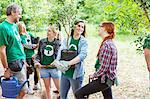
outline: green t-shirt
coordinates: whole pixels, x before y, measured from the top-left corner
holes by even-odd
[[[150,35],[149,33],[146,37],[146,40],[145,38],[143,48],[147,48],[150,49]]]
[[[70,42],[69,49],[71,51],[77,51],[78,47],[79,39],[77,39],[77,40],[72,37]],[[63,74],[64,76],[72,78],[73,76],[73,75],[75,68],[70,68],[64,73]]]
[[[43,65],[47,65],[51,64],[54,60],[54,55],[53,57],[54,53],[53,43],[54,44],[53,42],[47,42],[47,44],[45,48],[43,53],[44,55],[43,54],[43,59],[41,61],[42,66]],[[47,67],[50,68],[52,67]]]
[[[25,44],[32,44],[31,39],[31,35],[33,38],[33,35],[32,34],[28,32],[27,34],[21,35],[20,35],[22,43]],[[34,53],[34,49],[30,49],[24,48],[24,51],[26,55],[26,58],[32,58],[32,57]]]
[[[95,70],[97,71],[100,67],[101,65],[98,59],[97,58],[95,65]]]
[[[12,61],[14,61],[20,59],[25,59],[25,55],[22,44],[21,45],[21,41],[20,36],[18,32],[18,28],[16,24],[11,24],[5,20],[6,21],[3,21],[0,25],[0,41],[1,39],[0,43],[0,47],[1,46],[5,45],[6,47],[7,62],[10,63]]]

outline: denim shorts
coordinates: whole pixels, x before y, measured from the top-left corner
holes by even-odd
[[[44,68],[40,70],[41,79],[42,78],[50,78],[48,77],[55,78],[60,78],[60,74],[61,74],[59,70],[57,69],[44,69]]]

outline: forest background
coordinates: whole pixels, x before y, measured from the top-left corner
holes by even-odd
[[[98,52],[99,45],[101,40],[98,36],[98,29],[99,24],[103,21],[113,21],[116,26],[116,37],[115,41],[119,52],[118,74],[119,81],[120,83],[118,87],[113,87],[113,92],[116,99],[150,99],[150,94],[148,90],[149,84],[149,80],[148,73],[142,49],[143,42],[144,38],[150,31],[150,0],[0,0],[0,23],[5,20],[6,16],[5,12],[7,6],[11,3],[16,3],[21,6],[22,10],[22,16],[21,21],[24,21],[27,27],[27,30],[34,34],[36,36],[40,36],[42,39],[46,34],[46,29],[49,24],[55,24],[64,36],[69,32],[72,27],[74,22],[79,19],[85,20],[87,27],[87,36],[89,47],[89,52],[85,62],[86,68],[85,79],[84,84],[88,83],[88,75],[94,71],[94,67],[96,55],[97,54],[92,52]],[[95,95],[92,95],[90,99],[94,99]],[[100,93],[98,93],[98,97],[102,97]],[[31,98],[26,98],[29,99]]]

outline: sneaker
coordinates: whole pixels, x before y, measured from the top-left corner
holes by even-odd
[[[33,90],[40,90],[40,87],[37,85],[39,84],[35,85],[34,86]]]
[[[34,92],[32,88],[30,87],[29,86],[27,93],[27,94],[32,95],[34,94]]]

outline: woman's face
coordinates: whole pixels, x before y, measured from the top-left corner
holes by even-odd
[[[55,38],[57,34],[58,33],[53,32],[53,31],[49,26],[47,33],[47,37]]]
[[[80,22],[75,25],[74,33],[76,34],[80,34],[81,35],[83,33],[84,29],[84,23],[82,22]]]
[[[102,36],[104,35],[105,29],[103,25],[101,23],[99,26],[99,36],[103,37]]]

